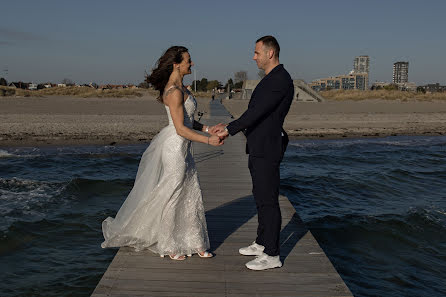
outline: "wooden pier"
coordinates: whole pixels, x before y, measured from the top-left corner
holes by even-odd
[[[131,248],[120,248],[92,295],[96,297],[113,296],[244,296],[352,296],[350,291],[312,235],[305,226],[286,197],[280,196],[280,204],[282,213],[281,250],[281,259],[284,264],[283,268],[261,271],[250,271],[244,264],[255,257],[238,255],[238,248],[251,244],[256,236],[257,221],[256,208],[251,192],[251,181],[247,164],[247,156],[244,151],[246,141],[243,134],[239,134],[226,140],[226,144],[218,148],[194,143],[194,153],[202,189],[211,244],[211,251],[215,254],[215,258],[203,259],[196,255],[183,261],[174,261],[167,258],[162,258],[148,251],[135,253]],[[203,121],[212,124],[220,122],[226,123],[232,120],[220,102],[214,101],[211,105],[211,114],[206,116]]]

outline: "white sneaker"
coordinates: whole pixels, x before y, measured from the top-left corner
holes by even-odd
[[[248,269],[255,270],[262,270],[274,268],[278,268],[282,267],[282,263],[280,260],[280,256],[270,256],[264,253],[263,254],[259,256],[255,259],[245,264]]]
[[[258,244],[254,241],[250,246],[241,248],[240,247],[239,252],[241,255],[250,256],[259,256],[263,254],[263,250],[266,248],[263,246]]]

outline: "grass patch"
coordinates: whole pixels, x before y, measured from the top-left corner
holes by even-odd
[[[0,86],[0,97],[10,96],[25,97],[34,97],[57,96],[71,96],[87,98],[95,97],[96,98],[108,98],[141,97],[146,94],[152,95],[153,90],[139,89],[133,89],[129,88],[123,89],[106,89],[106,90],[90,88],[91,87],[57,87],[38,90],[29,90],[17,89],[9,87]]]
[[[371,99],[394,100],[401,100],[405,101],[410,100],[424,100],[428,101],[433,100],[446,100],[446,92],[440,93],[427,93],[425,94],[417,92],[402,91],[392,90],[369,90],[365,91],[355,90],[330,90],[328,91],[321,91],[320,94],[325,98],[331,100],[362,100]]]
[[[70,96],[88,98],[114,98],[137,97],[141,97],[145,95],[149,95],[155,97],[155,98],[159,96],[159,92],[153,89],[133,89],[129,88],[123,89],[96,89],[88,87],[81,87],[77,86],[69,87],[56,87],[37,90],[28,90],[18,89],[10,87],[0,86],[0,97],[8,97],[12,96],[21,97],[35,97],[58,96]],[[212,98],[212,92],[200,92],[193,92],[194,96],[198,98]]]

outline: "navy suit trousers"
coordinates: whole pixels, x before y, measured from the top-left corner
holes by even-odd
[[[255,199],[258,215],[258,226],[256,243],[265,246],[264,254],[265,253],[271,256],[276,256],[280,254],[279,245],[281,225],[281,213],[278,200],[280,181],[280,160],[271,160],[267,158],[251,156],[250,154],[248,164],[252,178],[253,190],[253,194]]]

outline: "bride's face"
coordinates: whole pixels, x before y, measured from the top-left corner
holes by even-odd
[[[181,63],[179,64],[180,70],[180,74],[184,75],[191,74],[191,67],[195,65],[194,64],[191,59],[190,54],[187,52],[186,52],[181,55],[183,55],[183,59]]]

